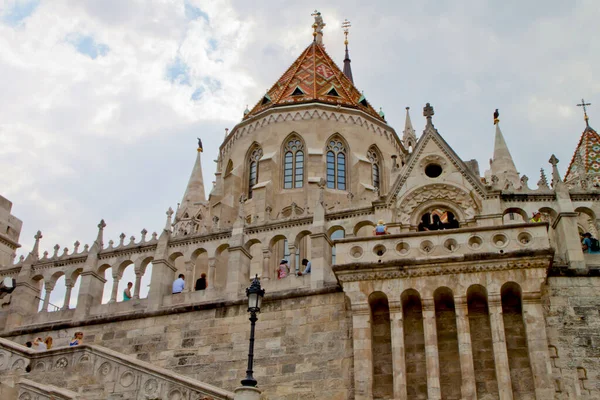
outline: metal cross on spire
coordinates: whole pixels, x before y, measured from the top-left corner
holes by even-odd
[[[348,39],[349,29],[351,26],[351,22],[346,19],[342,22],[341,26],[343,30],[344,36],[345,34],[345,39],[344,43],[346,46],[347,48],[348,43]]]
[[[584,99],[582,99],[582,103],[581,104],[577,104],[577,106],[583,107],[584,115],[584,119],[586,123],[586,126],[589,127],[589,118],[587,114],[587,111],[586,106],[588,106],[592,104],[590,103],[585,103]]]

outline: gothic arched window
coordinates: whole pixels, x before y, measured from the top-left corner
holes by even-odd
[[[374,188],[380,189],[380,166],[379,157],[377,153],[374,149],[370,149],[367,154],[367,157],[371,163],[372,167],[372,184]]]
[[[327,146],[326,160],[327,166],[327,187],[333,189],[346,190],[346,156],[344,144],[338,139],[335,138],[330,140]]]
[[[304,180],[304,161],[303,144],[297,137],[293,137],[287,141],[284,151],[284,183],[283,185],[284,189],[297,188],[302,188]]]
[[[258,177],[259,173],[258,166],[258,162],[263,155],[262,148],[258,147],[255,147],[250,154],[248,168],[248,199],[252,198],[252,187],[258,183]]]

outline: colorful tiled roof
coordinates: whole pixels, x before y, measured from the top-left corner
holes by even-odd
[[[588,126],[587,126],[582,135],[563,181],[568,182],[583,174],[600,175],[600,136],[595,130]]]
[[[290,67],[251,110],[245,115],[244,119],[250,118],[270,108],[288,105],[317,102],[326,104],[339,105],[359,109],[368,113],[377,119],[384,120],[366,100],[362,94],[342,72],[320,44],[313,41],[302,53]]]

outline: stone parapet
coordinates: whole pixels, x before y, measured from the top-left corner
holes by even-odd
[[[11,376],[23,374],[29,365],[33,373],[27,375],[38,383],[46,385],[50,383],[72,390],[76,390],[80,393],[88,391],[96,393],[77,398],[93,399],[91,398],[104,399],[117,395],[124,398],[186,398],[218,400],[233,399],[232,393],[142,361],[97,345],[86,345],[58,348],[41,352],[37,352],[0,337],[0,379],[10,379]]]

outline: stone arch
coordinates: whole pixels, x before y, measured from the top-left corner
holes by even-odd
[[[132,265],[134,264],[132,260],[128,259],[121,262],[118,267],[117,270],[118,275],[121,276],[123,275],[124,271]]]
[[[124,292],[127,286],[130,281],[134,286],[135,282],[135,263],[131,260],[124,260],[119,264],[118,271],[118,280],[119,278],[117,293],[117,297],[116,301],[124,301]],[[132,297],[135,289],[132,285],[131,291]]]
[[[302,260],[306,259],[310,261],[312,257],[311,243],[312,243],[310,235],[313,233],[310,230],[306,229],[301,231],[295,236],[294,242],[295,252],[296,256],[294,262],[295,268],[300,271],[303,271]]]
[[[64,294],[66,290],[66,276],[64,270],[60,270],[53,273],[47,281],[49,285],[51,285],[52,289],[50,293],[48,312],[58,311],[62,308],[64,301]],[[44,297],[48,294],[43,293],[40,297]]]
[[[401,300],[403,315],[403,325],[405,349],[405,355],[406,365],[412,367],[406,371],[406,381],[411,383],[407,385],[408,399],[423,399],[427,398],[427,371],[425,351],[425,345],[421,294],[416,290],[411,288],[402,292],[401,296]]]
[[[528,222],[529,218],[527,212],[521,208],[513,207],[504,210],[503,215],[503,222],[504,224]]]
[[[270,270],[275,271],[273,276],[277,276],[276,272],[280,262],[284,258],[288,260],[288,266],[290,265],[288,241],[287,237],[281,234],[277,234],[269,240],[269,248],[271,252],[270,264]]]
[[[232,161],[233,160],[229,159],[227,164],[226,166],[225,173],[224,177],[226,177],[230,175],[233,171],[234,166]]]
[[[457,327],[456,320],[456,312],[453,291],[447,287],[440,287],[435,290],[433,294],[435,309],[435,314],[439,363],[444,368],[440,368],[440,379],[442,398],[455,399],[461,398],[461,387],[455,383],[462,381]]]
[[[328,229],[327,234],[330,238],[332,241],[336,239],[341,239],[345,237],[346,233],[344,227],[340,225],[334,225]],[[331,251],[332,260],[331,261],[331,265],[335,265],[336,263],[336,259],[337,249],[335,245],[333,245]]]
[[[391,332],[389,305],[387,296],[382,291],[375,291],[370,294],[368,299],[371,312],[371,338],[372,354],[377,356],[373,358],[373,398],[393,398],[393,370],[392,355]]]
[[[385,167],[385,161],[382,153],[379,148],[376,144],[372,144],[368,149],[366,154],[368,158],[372,165],[376,164],[378,169],[379,183],[379,187],[378,189],[379,193],[385,193],[387,189],[387,182],[385,178],[386,174]],[[371,151],[376,155],[377,159],[376,163],[373,161],[369,155]],[[372,168],[371,175],[371,180],[373,184],[374,171]]]
[[[262,146],[258,142],[254,141],[249,147],[244,158],[243,179],[242,177],[243,191],[247,196],[248,198],[252,198],[252,186],[259,182],[260,171],[259,162],[263,154]]]
[[[577,219],[579,225],[584,228],[584,232],[590,232],[594,238],[598,238],[599,234],[598,229],[596,223],[596,217],[594,212],[590,208],[586,207],[578,207],[574,210],[579,214]]]
[[[330,189],[334,189],[347,191],[351,191],[350,185],[351,179],[351,168],[350,160],[351,150],[348,143],[340,133],[336,132],[329,137],[325,143],[323,154],[326,169],[326,187]],[[338,154],[344,154],[345,163],[344,188],[339,188],[337,179],[339,175],[338,170],[338,163],[339,165]],[[335,161],[334,162],[335,166],[334,177],[335,181],[331,183],[331,175],[327,175],[328,153],[334,152]],[[341,147],[339,151],[335,151],[335,148],[340,147],[332,144],[340,143]]]
[[[420,216],[424,213],[426,209],[435,206],[447,208],[454,213],[456,218],[462,222],[473,220],[480,207],[471,194],[463,188],[447,183],[436,183],[418,187],[410,191],[399,199],[397,203],[398,216],[402,224],[406,225],[410,224],[416,227],[419,223]]]
[[[370,220],[359,221],[354,227],[353,230],[353,235],[356,237],[361,237],[370,236],[372,233],[370,227],[368,230],[363,228],[368,226],[374,228],[376,225],[376,223]]]
[[[214,254],[215,270],[214,285],[216,288],[223,289],[226,287],[227,281],[228,268],[229,254],[229,247],[230,247],[228,243],[223,243],[217,247]]]
[[[259,277],[262,277],[263,253],[262,242],[257,238],[252,238],[247,241],[244,245],[244,247],[252,257],[250,261],[250,271],[249,276],[252,277],[259,274]]]
[[[466,219],[464,212],[459,205],[449,200],[428,200],[416,207],[410,217],[410,224],[413,226],[418,226],[421,221],[422,216],[428,212],[437,209],[445,209],[453,213],[455,217],[460,223],[464,223]]]
[[[558,215],[558,214],[553,208],[549,207],[542,207],[537,211],[541,212],[543,217],[547,216],[546,219],[550,218],[547,222],[551,224],[555,221]],[[531,217],[532,216],[527,216],[529,217],[526,220],[528,223]]]
[[[301,188],[305,186],[306,178],[307,174],[306,165],[307,156],[306,151],[306,144],[302,136],[293,130],[282,142],[280,149],[280,159],[282,170],[280,181],[282,190],[283,189]],[[290,187],[286,187],[286,170],[288,163],[291,163],[290,177]],[[301,169],[301,182],[297,187],[297,171]],[[290,153],[291,159],[287,160],[287,154]],[[296,146],[290,142],[297,142]]]
[[[488,296],[487,289],[483,286],[478,284],[470,285],[467,291],[468,319],[471,332],[478,332],[478,335],[471,335],[472,346],[477,395],[477,398],[498,398],[498,387],[495,368],[495,363],[488,303]]]
[[[535,398],[535,393],[534,388],[528,383],[533,382],[533,376],[530,364],[526,330],[523,317],[522,302],[522,289],[520,285],[514,282],[508,282],[502,285],[501,291],[502,314],[504,325],[506,343],[513,393],[522,398]]]

